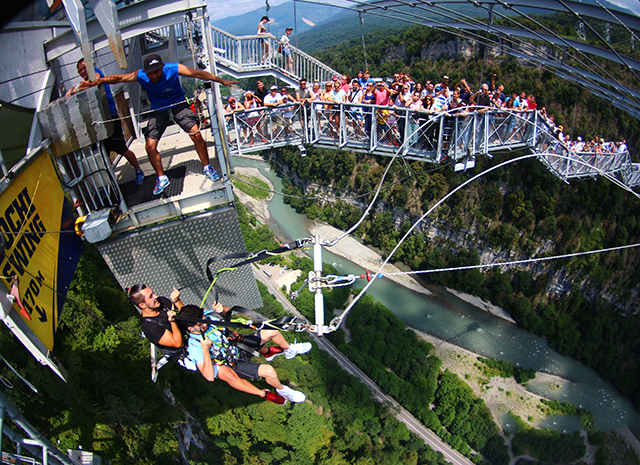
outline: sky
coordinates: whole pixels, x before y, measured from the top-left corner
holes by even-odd
[[[265,0],[207,0],[208,8],[212,22],[227,17],[237,16],[250,11],[259,9],[263,15],[266,11]],[[350,2],[343,0],[317,0],[323,3],[329,3],[346,5]],[[269,0],[269,5],[272,7],[292,0]],[[259,19],[259,17],[256,21],[256,26]]]
[[[262,13],[266,12],[266,5],[264,0],[207,0],[212,21],[239,15],[256,9],[260,9]],[[613,4],[630,9],[640,16],[640,0],[608,0]],[[345,0],[317,0],[323,3],[337,4],[347,6],[354,6],[354,2],[349,2]],[[278,5],[291,0],[269,0],[269,5],[272,6]]]

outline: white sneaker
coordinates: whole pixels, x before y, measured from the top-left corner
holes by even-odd
[[[276,389],[276,392],[281,396],[287,399],[293,403],[298,403],[305,402],[306,398],[305,394],[299,391],[296,391],[285,385],[284,384],[282,389]]]
[[[286,359],[293,359],[296,355],[300,355],[308,352],[312,349],[312,344],[308,342],[300,343],[294,343],[289,345],[291,346],[284,352]]]

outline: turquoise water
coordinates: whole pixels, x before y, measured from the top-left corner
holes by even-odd
[[[608,431],[627,426],[632,428],[637,436],[640,431],[640,416],[633,408],[631,403],[592,369],[551,349],[545,340],[529,333],[506,321],[474,307],[444,291],[432,296],[427,296],[413,292],[388,280],[377,279],[368,292],[410,326],[485,356],[506,360],[517,365],[560,376],[573,381],[560,391],[551,390],[547,384],[534,380],[527,383],[531,391],[549,398],[569,402],[593,412],[600,430]],[[309,220],[284,203],[282,196],[275,195],[269,205],[273,221],[272,228],[291,239],[307,237]],[[273,183],[276,192],[282,192],[282,182],[265,162],[236,157],[233,162],[238,166],[255,166]],[[323,250],[323,261],[333,264],[341,274],[363,274],[363,269],[352,263]],[[580,427],[576,417],[554,416],[545,420],[543,426],[562,431],[571,432]],[[509,421],[506,416],[501,422],[507,430]],[[355,287],[364,287],[364,280],[358,280]]]

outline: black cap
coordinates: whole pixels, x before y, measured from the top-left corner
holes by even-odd
[[[152,54],[145,58],[144,63],[143,71],[147,74],[162,69],[164,64],[161,57],[156,54]]]

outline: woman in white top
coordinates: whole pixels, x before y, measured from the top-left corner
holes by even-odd
[[[311,95],[311,100],[315,102],[316,101],[322,101],[322,92],[320,88],[320,81],[314,81],[312,86]],[[316,118],[318,122],[318,130],[322,129],[321,128],[321,118],[322,104],[315,103],[311,105],[313,109],[316,113]]]
[[[408,101],[406,106],[414,111],[410,114],[409,121],[409,125],[410,143],[415,144],[418,139],[418,132],[417,130],[420,124],[420,120],[418,112],[423,110],[423,104],[421,98],[420,100],[421,90],[416,89],[412,95],[411,100]]]
[[[286,62],[286,68],[289,73],[293,73],[293,60],[290,46],[289,35],[293,32],[293,28],[288,27],[285,32],[280,41],[282,54],[284,55]]]

